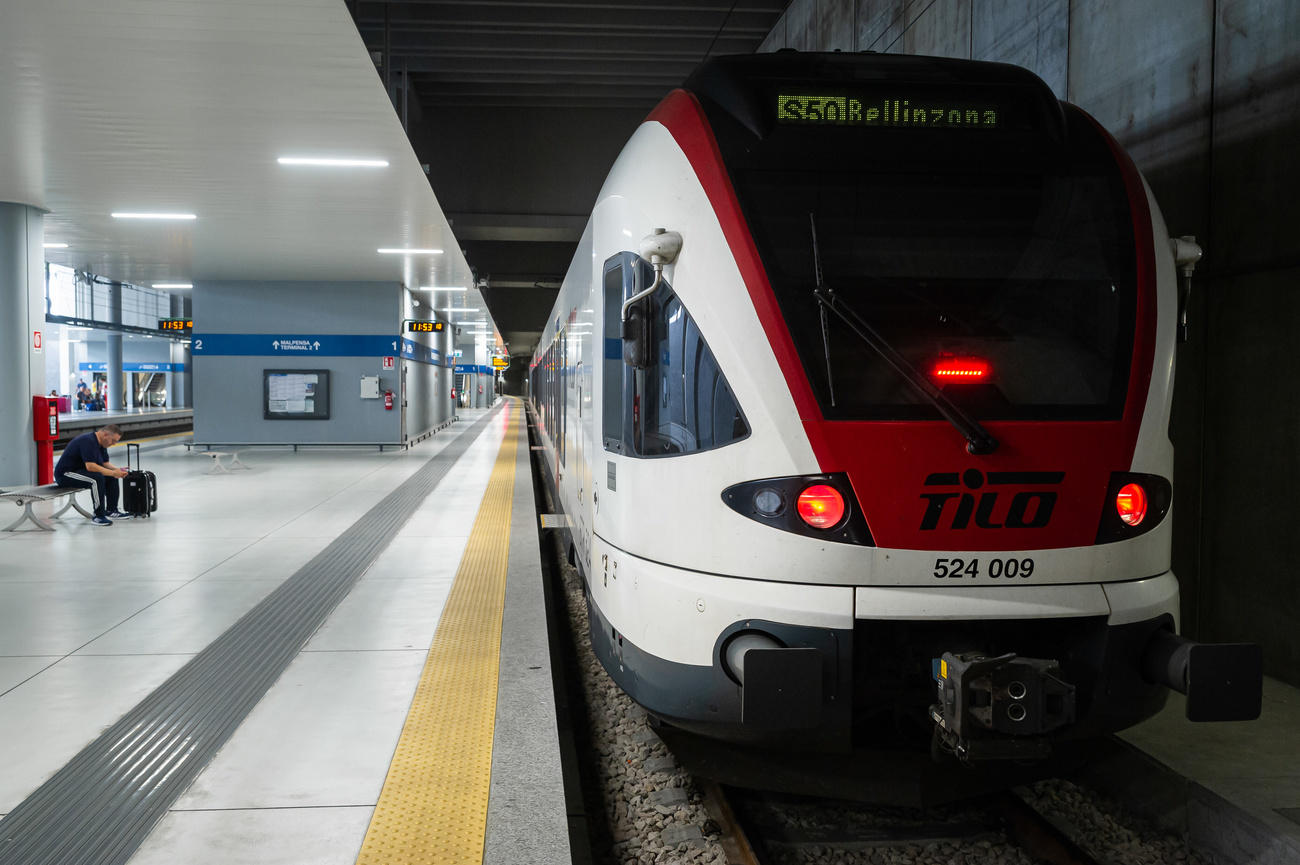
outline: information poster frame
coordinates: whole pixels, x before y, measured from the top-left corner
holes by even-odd
[[[263,418],[267,420],[328,420],[330,416],[330,369],[263,369]]]

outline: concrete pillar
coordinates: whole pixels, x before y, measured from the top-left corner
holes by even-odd
[[[191,391],[192,373],[192,362],[189,342],[172,341],[170,345],[170,361],[174,367],[183,366],[183,371],[174,371],[167,374],[167,408],[183,408],[192,407]],[[169,300],[170,307],[169,314],[172,318],[190,318],[190,298],[172,293]]]
[[[124,376],[122,346],[123,336],[121,332],[109,331],[107,335],[107,366],[106,379],[108,387],[108,398],[105,402],[105,409],[109,411],[130,406],[129,390],[130,386],[123,383]],[[122,283],[112,282],[108,289],[109,300],[108,321],[114,324],[122,324]]]
[[[34,332],[45,332],[43,229],[43,213],[38,209],[22,204],[0,202],[0,485],[36,483],[35,447],[32,440],[31,396],[46,393],[44,347],[38,351],[34,343]]]

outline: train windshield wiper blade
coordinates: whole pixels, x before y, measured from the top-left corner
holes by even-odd
[[[998,443],[995,437],[976,420],[945,396],[943,392],[904,358],[854,310],[832,292],[820,286],[813,292],[822,309],[834,314],[865,343],[876,352],[921,396],[934,406],[939,413],[961,433],[968,443],[967,450],[973,454],[988,454],[996,450]]]

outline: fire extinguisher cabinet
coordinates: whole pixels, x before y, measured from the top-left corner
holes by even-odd
[[[36,446],[37,483],[43,485],[53,483],[53,446],[59,435],[58,401],[56,397],[34,396],[32,401],[33,409],[33,436]]]

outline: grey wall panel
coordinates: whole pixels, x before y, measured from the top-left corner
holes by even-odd
[[[360,376],[383,374],[380,357],[292,356],[219,356],[195,354],[193,364],[194,441],[208,443],[228,442],[324,444],[333,443],[400,443],[401,411],[384,411],[383,401],[360,399]],[[352,334],[396,336],[403,315],[398,284],[287,282],[196,282],[192,295],[197,341],[205,333],[271,334]],[[327,420],[264,420],[262,370],[269,369],[329,369],[331,373],[331,418]],[[396,384],[396,373],[388,372],[388,379]]]
[[[813,25],[816,36],[815,42],[817,50],[850,52],[854,50],[854,25],[855,5],[854,0],[815,0],[818,9],[817,18]]]
[[[1300,191],[1300,39],[1300,3],[1271,0],[1219,0],[1216,40],[1214,143],[1216,147],[1214,189],[1213,260],[1217,268],[1234,272],[1244,269],[1273,268],[1300,260],[1300,209],[1295,202]]]
[[[757,49],[756,53],[767,53],[776,51],[786,47],[786,20],[788,10],[781,17]]]
[[[1204,579],[1199,591],[1200,629],[1206,639],[1255,639],[1265,646],[1266,671],[1292,681],[1300,662],[1300,642],[1296,638],[1296,623],[1300,618],[1300,592],[1296,588],[1294,552],[1287,541],[1295,536],[1300,511],[1294,503],[1294,490],[1300,481],[1300,401],[1290,396],[1298,365],[1295,356],[1295,327],[1300,318],[1300,268],[1223,280],[1208,297],[1212,312],[1211,373],[1207,383],[1206,402],[1214,408],[1206,414]],[[1250,338],[1223,340],[1218,335],[1246,335]]]
[[[1255,639],[1264,645],[1266,672],[1300,686],[1300,645],[1295,626],[1300,609],[1288,544],[1300,516],[1293,491],[1300,486],[1300,403],[1294,396],[1300,365],[1294,348],[1296,324],[1300,319],[1300,207],[1300,172],[1296,167],[1300,128],[1300,4],[1275,0],[1219,0],[1217,6],[1212,168],[1205,280],[1200,285],[1211,311],[1202,324],[1205,346],[1204,478],[1202,579],[1197,598],[1200,628],[1208,639]]]
[[[972,59],[1011,63],[1034,71],[1062,100],[1066,95],[1068,62],[1069,0],[975,0],[972,6]]]
[[[821,50],[817,42],[819,32],[815,24],[819,12],[817,0],[795,0],[787,9],[784,17],[786,21],[786,46],[801,51],[810,51]]]
[[[908,0],[856,0],[856,34],[855,51],[900,51]]]
[[[1141,4],[1096,0],[1075,0],[1070,6],[1069,92],[1066,98],[1085,108],[1127,148],[1137,163],[1146,170],[1184,161],[1190,156],[1204,152],[1208,128],[1212,58],[1210,38],[1214,0],[1150,0]]]
[[[971,49],[971,0],[936,0],[924,4],[916,3],[908,8],[906,25],[907,30],[902,41],[903,52],[908,54],[960,58],[969,58]]]

